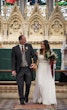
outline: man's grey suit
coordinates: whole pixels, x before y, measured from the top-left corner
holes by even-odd
[[[31,45],[31,44],[26,43],[25,46],[25,55],[26,61],[28,65],[29,66],[23,67],[21,67],[22,60],[22,56],[23,54],[20,49],[19,45],[16,46],[12,48],[12,71],[16,71],[17,75],[16,76],[18,87],[18,91],[19,93],[20,103],[23,104],[25,99],[26,102],[28,102],[28,97],[31,83],[32,77],[30,66],[32,62],[32,57],[34,59],[34,63],[38,62],[37,61],[37,58]],[[26,83],[26,90],[24,95],[24,93],[24,80]]]

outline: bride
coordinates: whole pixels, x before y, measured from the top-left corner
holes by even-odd
[[[53,76],[52,78],[50,63],[48,59],[47,61],[45,55],[48,50],[50,53],[50,48],[49,44],[47,40],[43,40],[45,41],[42,41],[41,45],[41,49],[39,50],[37,50],[38,62],[38,67],[36,71],[36,82],[33,98],[33,102],[36,103],[41,103],[47,106],[48,105],[56,105],[57,103],[56,97],[55,84]]]

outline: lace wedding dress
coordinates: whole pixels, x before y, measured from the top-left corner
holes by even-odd
[[[38,63],[38,68],[36,72],[36,82],[33,98],[33,102],[36,103],[42,103],[47,105],[56,104],[57,104],[56,97],[55,85],[54,78],[52,78],[51,70],[49,61],[47,61],[43,55],[39,54],[39,51],[38,53],[38,61],[39,65]]]

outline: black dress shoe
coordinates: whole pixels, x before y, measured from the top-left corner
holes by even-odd
[[[28,103],[28,98],[25,98],[25,103]]]
[[[20,102],[20,105],[25,105],[25,103],[24,102]]]
[[[24,98],[20,98],[20,104],[23,105],[24,105]]]

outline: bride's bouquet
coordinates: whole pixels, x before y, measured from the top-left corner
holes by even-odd
[[[51,60],[55,61],[58,57],[56,53],[54,51],[50,52],[48,52],[50,51],[46,52],[45,56],[46,60]]]
[[[54,51],[50,52],[48,51],[45,55],[46,60],[49,60],[51,67],[51,72],[53,77],[53,70],[54,66],[53,66],[55,62],[56,64],[56,61],[58,57],[56,53]]]

